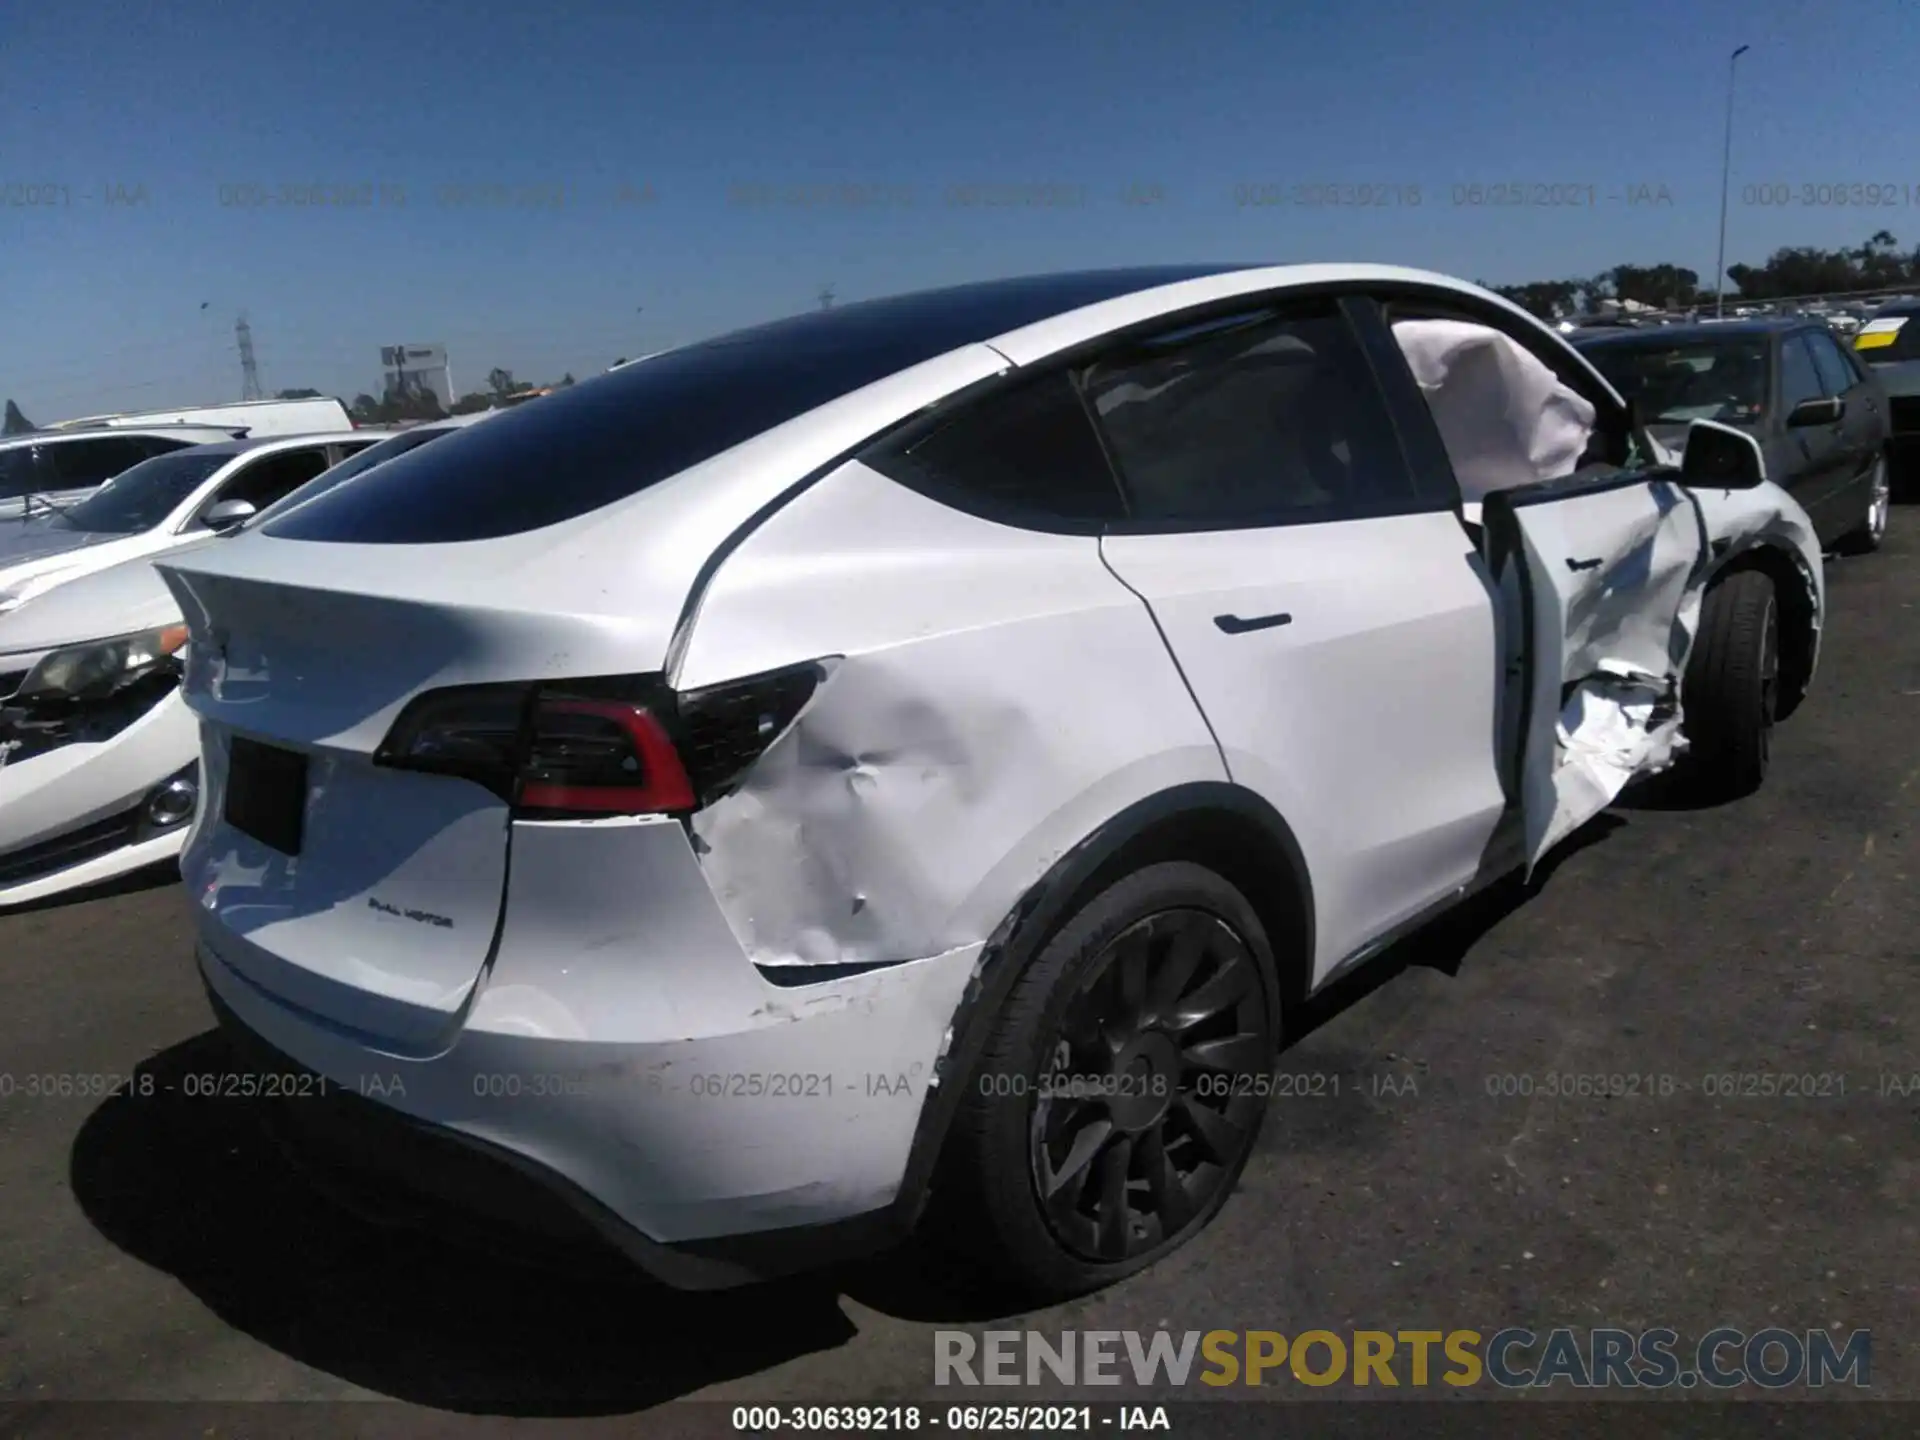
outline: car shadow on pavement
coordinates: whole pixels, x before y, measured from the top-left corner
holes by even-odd
[[[178,860],[169,858],[113,878],[0,910],[0,915],[11,916],[30,914],[121,895],[131,894],[180,884]]]
[[[315,1194],[262,1130],[256,1101],[187,1097],[187,1076],[234,1070],[224,1039],[210,1030],[150,1058],[136,1074],[153,1078],[151,1096],[119,1095],[93,1111],[75,1140],[70,1159],[71,1188],[89,1221],[124,1253],[173,1276],[225,1323],[306,1366],[383,1396],[454,1411],[525,1416],[588,1416],[627,1413],[846,1342],[857,1332],[839,1308],[832,1283],[819,1277],[714,1294],[682,1294],[657,1287],[609,1250],[604,1281],[557,1274],[366,1223]]]

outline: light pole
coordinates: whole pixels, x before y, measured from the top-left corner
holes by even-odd
[[[1730,171],[1731,139],[1735,75],[1738,58],[1751,47],[1743,44],[1730,55],[1723,160],[1723,176],[1718,249],[1715,274],[1716,284],[1716,318],[1724,318],[1725,242]]]

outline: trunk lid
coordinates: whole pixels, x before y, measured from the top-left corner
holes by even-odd
[[[686,592],[672,571],[598,587],[624,614],[549,607],[541,592],[568,586],[537,586],[511,554],[514,542],[408,549],[324,545],[247,537],[166,559],[160,568],[190,627],[182,696],[201,719],[206,804],[181,863],[207,949],[246,980],[393,1053],[433,1053],[451,1040],[489,960],[503,902],[510,840],[509,806],[473,780],[376,766],[372,756],[409,700],[440,687],[658,671]]]

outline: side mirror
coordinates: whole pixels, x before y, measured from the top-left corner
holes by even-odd
[[[1706,488],[1743,489],[1754,488],[1766,480],[1764,453],[1758,441],[1746,432],[1716,422],[1694,421],[1687,432],[1681,466],[1681,483]]]
[[[250,502],[236,499],[218,502],[203,512],[202,521],[210,529],[218,533],[228,533],[242,526],[257,513],[257,507]]]
[[[1796,405],[1787,418],[1787,427],[1794,428],[1839,422],[1844,413],[1845,403],[1842,397],[1825,397],[1805,400]]]

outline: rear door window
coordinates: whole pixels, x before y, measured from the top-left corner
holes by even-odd
[[[1330,303],[1308,311],[1255,313],[1170,335],[1089,367],[1082,387],[1119,473],[1134,526],[1176,529],[1232,528],[1317,522],[1427,508],[1415,493],[1388,409],[1363,351],[1338,307]]]
[[[1822,377],[1815,364],[1811,348],[1803,335],[1792,335],[1783,340],[1781,358],[1781,416],[1788,417],[1795,407],[1806,400],[1822,398],[1828,394]]]
[[[1809,332],[1802,337],[1809,346],[1825,394],[1834,397],[1844,397],[1859,380],[1831,334],[1823,332]]]

